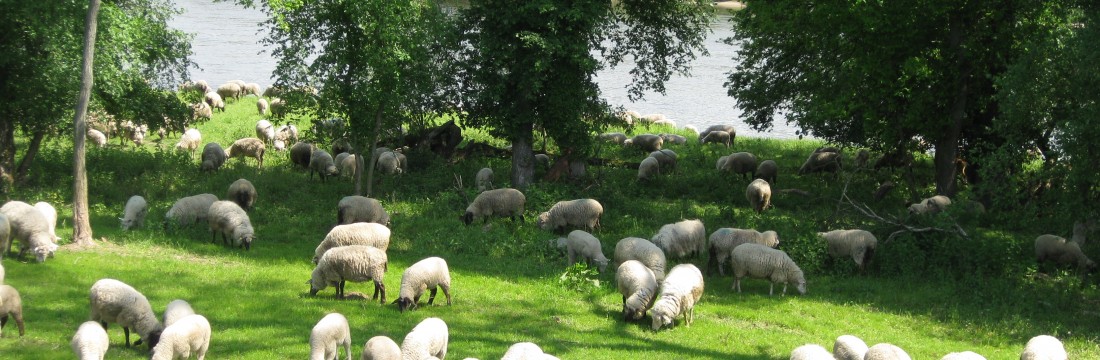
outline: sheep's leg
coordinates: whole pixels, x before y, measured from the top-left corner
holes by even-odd
[[[452,299],[451,295],[449,291],[449,286],[447,285],[440,285],[440,289],[441,287],[447,300],[447,304],[449,307],[452,303]]]
[[[21,337],[25,335],[24,322],[22,315],[22,313],[17,313],[15,314],[14,315],[14,319],[18,328],[20,338]]]
[[[338,299],[342,299],[346,296],[344,290],[346,282],[345,280],[341,280],[338,285],[336,291],[337,289],[337,294],[336,294]]]
[[[439,287],[433,287],[430,291],[430,295],[427,303],[430,305],[432,305],[436,296],[438,288]]]
[[[380,304],[385,304],[386,302],[386,292],[384,283],[381,281],[376,281],[376,286],[379,290],[380,294]]]
[[[128,327],[123,327],[125,336],[125,342],[127,347],[131,346],[130,340],[129,337],[130,333]]]
[[[774,282],[770,282],[769,287],[769,296],[772,296],[773,294],[774,286]]]

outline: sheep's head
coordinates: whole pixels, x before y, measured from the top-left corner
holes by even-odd
[[[417,304],[411,298],[405,297],[400,297],[393,302],[393,303],[398,305],[399,311],[403,312],[407,310],[412,310],[417,308]]]
[[[640,320],[644,317],[645,309],[635,309],[628,306],[624,305],[622,312],[625,321],[635,321]]]
[[[148,339],[147,343],[150,350],[152,350],[159,342],[163,329],[158,329],[153,331],[148,335]],[[147,339],[143,338],[139,342],[134,344],[138,346],[140,342]]]
[[[33,249],[36,259],[36,261],[40,263],[45,261],[46,258],[54,256],[54,252],[58,249],[58,245],[54,244],[51,240],[46,239],[52,239],[52,236],[48,234],[44,234],[42,235],[47,238],[39,241],[45,241],[45,245],[41,245],[37,246]]]
[[[551,227],[549,223],[549,212],[544,212],[539,214],[536,220],[536,225],[540,228],[544,230],[550,230]]]
[[[459,218],[464,222],[465,225],[469,225],[473,222],[473,218],[474,214],[470,211],[466,211],[464,215]]]
[[[329,285],[323,280],[323,276],[319,268],[315,268],[311,275],[311,279],[306,282],[310,285],[310,296],[314,296],[320,291],[325,289]]]
[[[807,284],[803,274],[801,270],[794,271],[793,277],[789,281],[794,283],[796,288],[800,295],[805,295],[807,291]]]
[[[659,330],[663,326],[671,325],[673,321],[672,315],[661,312],[655,310],[651,313],[652,321],[651,328],[655,331]]]
[[[596,265],[600,274],[605,273],[609,260],[605,258],[601,259],[595,259],[594,262]]]

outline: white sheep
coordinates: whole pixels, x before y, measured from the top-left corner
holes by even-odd
[[[385,273],[388,267],[388,258],[384,251],[371,246],[359,245],[349,245],[330,249],[322,255],[311,275],[310,283],[310,295],[313,296],[330,285],[336,287],[336,297],[342,300],[345,296],[345,285],[346,281],[359,282],[374,280],[374,292],[371,299],[380,299],[380,303],[385,304],[386,298],[385,286],[383,282]]]
[[[274,117],[281,118],[286,115],[289,110],[288,105],[286,101],[280,98],[272,98],[269,104],[270,112]]]
[[[117,323],[123,327],[127,346],[130,346],[129,336],[131,327],[141,338],[135,345],[145,342],[151,349],[156,346],[164,328],[157,318],[145,296],[129,285],[117,280],[104,278],[98,281],[91,287],[89,296],[91,320],[100,322],[105,327],[110,323]]]
[[[183,317],[163,330],[159,343],[152,350],[150,360],[164,360],[187,359],[194,355],[199,360],[203,360],[210,345],[211,329],[208,320],[202,315],[193,314]]]
[[[746,188],[745,195],[750,206],[755,212],[760,213],[771,206],[770,202],[772,193],[770,184],[766,181],[762,179],[754,179]]]
[[[751,178],[755,178],[755,171],[758,165],[757,157],[753,154],[746,152],[737,152],[729,155],[726,161],[722,165],[722,171],[728,171],[742,175],[742,179]]]
[[[877,246],[877,238],[869,231],[857,229],[849,230],[835,230],[827,232],[819,232],[818,236],[824,238],[827,243],[829,255],[836,258],[845,257],[851,257],[858,267],[862,271],[872,258]]]
[[[256,122],[255,129],[256,138],[260,139],[265,143],[272,143],[275,139],[275,134],[276,134],[274,125],[269,121],[265,119],[262,119]]]
[[[15,288],[9,285],[0,285],[0,333],[10,316],[14,320],[17,326],[20,337],[24,336],[25,332],[23,314],[23,308],[20,294]]]
[[[658,284],[654,272],[637,260],[628,260],[619,265],[616,274],[617,287],[623,298],[623,308],[622,312],[624,319],[630,321],[642,319],[651,306],[657,294]]]
[[[771,230],[762,232],[750,229],[720,228],[712,233],[708,239],[708,263],[707,268],[709,274],[713,268],[718,267],[720,276],[725,276],[725,267],[733,249],[742,244],[747,243],[754,243],[764,245],[772,248],[776,248],[780,242],[780,238],[776,232]]]
[[[337,175],[338,171],[331,155],[323,149],[316,149],[312,151],[308,165],[310,172],[310,179],[312,179],[314,172],[318,174],[322,182],[325,182],[327,176]]]
[[[704,144],[709,143],[713,143],[725,145],[728,148],[732,146],[734,136],[729,132],[718,130],[720,131],[713,131],[709,132],[706,136],[700,136],[699,142]]]
[[[216,201],[210,207],[208,211],[209,221],[208,221],[211,232],[211,242],[216,241],[216,234],[221,233],[224,244],[230,244],[230,239],[232,239],[231,245],[235,247],[240,246],[249,251],[254,238],[254,230],[250,222],[248,214],[238,205],[234,202],[230,201]]]
[[[205,103],[212,109],[218,109],[224,112],[226,107],[224,99],[216,92],[211,91],[206,93],[204,97]]]
[[[180,139],[175,146],[175,150],[190,152],[192,159],[201,142],[202,138],[200,130],[193,128],[187,130],[182,134]]]
[[[257,110],[260,116],[264,116],[268,113],[269,105],[266,99],[265,99],[261,97],[257,101]]]
[[[1061,341],[1052,336],[1046,335],[1041,335],[1033,337],[1029,340],[1020,356],[1020,360],[1064,360],[1068,359],[1067,353]]]
[[[671,172],[675,170],[677,165],[677,154],[673,151],[669,149],[664,149],[660,150],[649,153],[648,157],[654,158],[658,161],[660,168],[667,172]]]
[[[822,346],[815,344],[805,344],[793,350],[790,357],[790,360],[835,360],[832,354]]]
[[[310,360],[334,360],[338,357],[339,347],[343,347],[347,360],[351,360],[351,341],[350,328],[347,319],[342,314],[336,313],[329,313],[320,320],[312,329],[309,340],[310,348]]]
[[[697,137],[699,135],[699,131],[697,127],[693,125],[689,124],[682,126],[683,131],[684,130],[692,133],[692,135]]]
[[[18,238],[23,244],[20,253],[21,255],[27,251],[32,251],[35,255],[37,262],[43,262],[47,257],[51,257],[58,247],[54,241],[54,236],[50,234],[48,221],[41,211],[30,205],[19,201],[9,201],[0,208],[0,214],[4,215],[9,221],[12,241],[8,241],[7,248],[1,250],[5,253],[10,252],[11,243]]]
[[[807,159],[800,168],[797,173],[800,175],[817,172],[836,172],[840,170],[842,166],[841,163],[842,156],[839,152],[829,151],[816,151],[811,153]]]
[[[868,349],[868,345],[864,341],[857,337],[852,335],[842,335],[836,338],[833,348],[833,353],[837,360],[863,360]]]
[[[896,345],[885,343],[880,343],[870,347],[865,355],[864,360],[911,360],[911,357],[902,349]]]
[[[654,303],[651,310],[652,323],[651,328],[655,331],[664,326],[671,325],[677,316],[684,315],[685,325],[690,326],[693,320],[694,307],[701,297],[704,290],[704,279],[698,268],[691,264],[679,264],[670,270],[667,277],[662,281],[660,294]]]
[[[239,205],[242,209],[249,210],[253,207],[257,197],[257,193],[256,189],[251,182],[242,178],[235,181],[228,187],[226,199],[234,202]]]
[[[262,93],[261,86],[256,83],[248,83],[242,87],[242,96],[247,95],[256,95],[258,98]]]
[[[539,346],[530,342],[521,342],[511,345],[503,356],[501,360],[557,360],[558,358],[548,354],[545,354]]]
[[[103,360],[109,347],[109,338],[103,326],[95,321],[86,321],[80,325],[78,329],[72,338],[70,344],[73,351],[80,360]]]
[[[919,203],[913,204],[908,207],[908,211],[910,214],[921,215],[930,215],[935,214],[947,208],[947,206],[951,205],[951,199],[942,195],[937,195],[932,197],[924,199]]]
[[[1037,237],[1035,241],[1035,251],[1037,262],[1041,264],[1048,261],[1052,261],[1060,265],[1076,265],[1078,271],[1085,271],[1096,267],[1097,264],[1086,256],[1078,244],[1055,235],[1045,234]]]
[[[568,234],[566,244],[568,258],[569,264],[575,264],[579,258],[584,260],[590,266],[596,266],[601,274],[604,272],[609,261],[602,252],[602,247],[600,241],[591,234],[582,230],[574,230]]]
[[[962,352],[958,352],[950,353],[942,357],[940,360],[987,360],[984,356],[971,351],[966,351]]]
[[[565,228],[569,226],[582,228],[589,231],[593,231],[600,227],[600,220],[604,210],[602,205],[597,200],[591,199],[575,199],[577,200],[561,201],[557,202],[546,212],[539,214],[536,221],[537,226],[544,230],[564,231]]]
[[[257,138],[243,138],[237,140],[230,146],[226,152],[226,155],[230,158],[241,158],[243,162],[243,157],[251,157],[256,159],[258,163],[258,167],[262,169],[263,163],[263,159],[265,151],[265,146],[263,141]]]
[[[226,152],[218,143],[213,142],[205,144],[200,160],[200,171],[211,171],[218,170],[226,161],[228,157]]]
[[[477,173],[475,178],[478,192],[482,192],[493,189],[493,180],[494,175],[492,169],[488,168],[481,168]]]
[[[170,222],[183,226],[205,221],[208,219],[209,210],[211,205],[218,200],[217,196],[207,193],[185,197],[177,200],[165,215],[165,229]]]
[[[341,175],[348,177],[353,177],[357,168],[364,165],[364,160],[362,156],[344,153],[339,154],[342,155],[348,154],[341,159],[338,155],[336,162],[335,163],[339,165]]]
[[[133,228],[142,227],[144,224],[144,220],[148,210],[148,206],[146,201],[141,195],[133,195],[128,200],[124,209],[124,217],[119,218],[122,230],[129,230]]]
[[[333,227],[315,249],[315,255],[312,260],[314,264],[318,263],[322,255],[327,251],[332,248],[351,245],[363,245],[375,247],[383,251],[387,250],[389,245],[391,232],[389,228],[383,225],[376,223],[360,223],[345,224]]]
[[[656,151],[661,149],[664,141],[660,136],[652,134],[639,134],[630,139],[624,141],[623,146],[634,146],[646,153]]]
[[[94,145],[101,148],[106,146],[108,141],[106,135],[102,132],[98,130],[89,128],[87,131],[86,138]]]
[[[447,300],[447,305],[451,305],[452,299],[450,292],[451,284],[451,278],[446,261],[438,257],[430,257],[419,261],[408,268],[403,272],[398,298],[394,302],[401,312],[418,307],[419,300],[424,291],[429,290],[430,294],[428,304],[432,305],[437,292],[437,287],[442,290]]]
[[[166,328],[183,318],[187,316],[196,314],[192,307],[187,301],[180,299],[176,299],[167,304],[163,317],[163,323]]]
[[[663,139],[664,144],[665,143],[676,145],[683,145],[687,143],[687,138],[680,135],[663,133],[658,135]]]
[[[785,252],[762,245],[753,243],[747,243],[738,246],[731,252],[731,261],[734,274],[734,281],[733,286],[740,294],[741,290],[740,284],[741,280],[745,275],[755,278],[770,279],[769,295],[773,295],[775,282],[783,283],[783,294],[785,294],[788,284],[793,284],[801,295],[806,293],[806,283],[803,272]]]
[[[362,354],[361,360],[402,360],[401,354],[401,350],[398,344],[390,338],[386,336],[376,336],[369,339],[364,345],[364,350]]]
[[[424,360],[434,357],[442,359],[446,356],[449,339],[449,332],[448,327],[444,321],[435,317],[425,319],[416,325],[405,337],[401,345],[401,352],[403,360]]]
[[[289,153],[290,160],[293,164],[305,169],[309,168],[312,153],[317,149],[312,143],[298,142],[291,146]]]
[[[46,219],[48,226],[48,232],[52,237],[54,242],[61,239],[56,234],[56,224],[58,216],[55,208],[50,204],[46,202],[37,202],[32,206],[36,209],[43,214]]]
[[[648,240],[634,237],[628,237],[619,241],[616,245],[614,255],[614,261],[620,264],[629,260],[637,260],[653,271],[657,281],[662,281],[665,277],[666,257],[663,251],[657,246]]]
[[[731,125],[719,125],[713,125],[708,127],[698,135],[699,143],[704,143],[704,139],[706,139],[710,133],[717,131],[727,132],[731,137],[731,142],[735,136],[736,132],[735,127]]]
[[[639,181],[644,180],[648,180],[660,174],[660,168],[659,161],[655,158],[651,157],[647,157],[640,162],[639,165],[637,178]]]
[[[190,105],[191,117],[192,121],[205,121],[211,119],[213,114],[211,106],[207,102],[202,102],[194,103]]]
[[[369,222],[389,226],[390,222],[390,217],[379,201],[375,199],[356,195],[343,197],[338,203],[337,210],[337,223],[342,225],[360,222]]]
[[[5,271],[3,266],[1,262],[0,265],[0,284],[2,284],[4,283]]]
[[[389,151],[380,154],[376,163],[376,169],[380,171],[382,174],[389,175],[401,174],[405,171],[402,165],[402,160],[403,155],[397,152]]]
[[[479,194],[469,205],[466,209],[464,214],[461,218],[466,225],[470,225],[475,219],[483,219],[486,224],[491,217],[511,217],[514,222],[517,218],[520,222],[524,221],[523,215],[526,199],[523,193],[518,190],[511,188],[503,188],[485,191]]]
[[[280,151],[286,150],[288,144],[298,142],[298,129],[293,123],[281,126],[275,130],[275,138],[273,144],[275,150]]]
[[[613,143],[617,145],[621,145],[627,140],[627,136],[622,133],[615,132],[613,133],[604,133],[597,136],[600,140]]]
[[[773,160],[763,160],[758,166],[755,172],[755,177],[761,179],[765,180],[771,185],[775,185],[777,178],[778,167],[777,163]]]
[[[678,258],[683,258],[702,255],[706,249],[706,236],[704,224],[699,219],[691,219],[669,224],[663,225],[655,235],[651,238],[651,242],[658,246],[668,256]]]
[[[219,86],[216,90],[217,94],[224,99],[228,100],[229,98],[233,98],[239,100],[240,95],[241,97],[242,88],[239,84],[230,82]]]

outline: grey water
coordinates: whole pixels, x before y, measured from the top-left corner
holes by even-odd
[[[699,57],[693,62],[690,76],[675,76],[666,82],[666,94],[647,93],[644,99],[632,103],[627,96],[626,85],[632,80],[629,63],[600,71],[596,78],[605,100],[613,106],[621,106],[644,115],[658,113],[663,114],[679,126],[692,125],[700,129],[716,124],[734,124],[739,136],[774,138],[796,138],[796,128],[785,123],[783,118],[777,118],[774,128],[766,132],[757,132],[741,121],[736,99],[726,95],[723,85],[735,64],[732,59],[737,48],[720,41],[733,35],[728,15],[722,15],[711,26],[711,32],[705,42],[709,55]],[[255,8],[245,8],[232,3],[207,0],[175,0],[176,6],[184,11],[170,22],[171,26],[193,35],[192,59],[199,67],[190,70],[191,78],[206,80],[212,87],[236,79],[257,83],[266,88],[275,82],[272,75],[277,63],[261,40],[269,35],[263,23],[268,18],[262,10]]]

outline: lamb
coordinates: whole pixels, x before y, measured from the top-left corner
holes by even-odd
[[[979,354],[969,351],[965,351],[963,352],[958,352],[950,353],[942,357],[940,360],[985,360],[987,359]]]
[[[335,360],[338,356],[340,346],[342,346],[346,355],[346,360],[351,360],[351,343],[350,328],[347,319],[342,314],[336,313],[329,313],[320,320],[312,329],[310,336],[310,360]]]
[[[722,171],[730,171],[736,174],[740,174],[744,180],[747,175],[752,175],[747,178],[754,178],[757,165],[757,157],[751,153],[745,152],[738,152],[730,155],[723,164]]]
[[[141,195],[133,195],[128,200],[124,209],[124,217],[119,218],[122,230],[128,230],[139,227],[143,227],[144,223],[144,220],[148,210],[148,206],[146,201]]]
[[[123,327],[127,346],[131,346],[129,338],[131,328],[142,337],[135,345],[139,345],[144,341],[151,349],[156,346],[164,328],[157,318],[145,296],[129,285],[114,279],[105,278],[94,283],[90,290],[90,319],[101,323],[105,329],[109,323],[117,323]]]
[[[477,172],[476,177],[476,181],[478,192],[482,192],[493,189],[493,173],[492,169],[488,168],[482,168]]]
[[[13,287],[9,285],[0,285],[0,333],[10,317],[13,318],[18,328],[20,338],[25,335],[22,301],[19,292]]]
[[[257,110],[260,116],[264,116],[268,113],[269,105],[266,99],[265,99],[261,97],[257,101]]]
[[[731,135],[731,141],[736,133],[734,126],[730,125],[712,125],[707,128],[703,131],[699,133],[699,143],[703,143],[705,138],[711,133],[717,131],[722,131],[727,133]]]
[[[164,322],[164,326],[168,327],[187,316],[196,314],[192,307],[187,301],[180,299],[172,300],[167,306],[163,315]]]
[[[719,130],[709,132],[705,137],[701,136],[699,140],[702,144],[711,143],[722,144],[726,146],[727,148],[732,147],[734,137],[731,133],[724,131]]]
[[[318,174],[322,182],[325,182],[326,177],[338,174],[338,171],[331,155],[322,149],[315,149],[312,153],[309,160],[310,178],[312,180],[314,172]]]
[[[1041,335],[1033,337],[1029,340],[1020,356],[1020,360],[1064,360],[1068,358],[1067,353],[1062,343],[1055,337],[1047,335]]]
[[[226,198],[235,203],[245,210],[250,210],[253,206],[257,197],[257,191],[251,182],[242,178],[232,182],[228,189]]]
[[[361,360],[402,360],[401,355],[401,350],[398,344],[388,337],[384,336],[376,336],[369,339],[364,345],[364,350],[362,354]]]
[[[805,344],[793,350],[790,357],[791,360],[835,360],[832,354],[822,346],[815,344]]]
[[[89,139],[91,143],[100,148],[106,147],[108,141],[106,135],[102,132],[98,130],[89,128],[86,135],[86,139]]]
[[[252,157],[256,159],[258,163],[258,167],[262,168],[263,164],[263,158],[265,150],[265,146],[263,141],[257,138],[244,138],[236,141],[232,144],[226,152],[226,155],[230,158],[237,158]]]
[[[852,335],[840,335],[835,341],[833,349],[833,353],[837,360],[863,360],[865,355],[868,350],[868,347],[864,341],[857,337]]]
[[[662,142],[677,145],[683,145],[687,143],[687,138],[683,136],[675,134],[665,134],[663,133],[658,135],[664,140]]]
[[[630,139],[624,141],[623,146],[633,146],[647,153],[659,150],[661,149],[664,141],[660,136],[651,134],[639,134]]]
[[[597,200],[591,199],[575,199],[577,200],[561,201],[557,202],[546,212],[540,213],[535,223],[542,229],[547,230],[563,231],[567,226],[580,227],[589,231],[593,231],[600,227],[600,219],[604,211],[603,207]]]
[[[205,193],[182,198],[176,201],[170,209],[165,215],[165,228],[167,228],[168,224],[173,222],[179,225],[188,225],[207,220],[210,207],[214,202],[218,201],[217,197],[213,194]]]
[[[884,343],[880,343],[870,347],[865,355],[864,360],[911,360],[911,357],[903,350],[899,347],[892,344]]]
[[[643,319],[646,311],[651,307],[656,296],[658,287],[657,280],[652,270],[636,260],[628,260],[619,265],[616,274],[617,287],[623,298],[623,308],[622,312],[624,320],[631,321]]]
[[[622,133],[615,132],[613,133],[605,133],[598,135],[599,139],[604,141],[613,143],[617,145],[621,145],[627,140],[627,136]]]
[[[754,243],[764,245],[775,249],[781,241],[776,232],[771,230],[762,232],[748,229],[720,228],[712,233],[708,239],[709,246],[708,249],[709,255],[707,269],[708,275],[714,267],[718,267],[720,276],[725,276],[725,267],[733,249],[742,244],[747,243]]]
[[[218,143],[213,142],[205,144],[201,156],[200,171],[214,171],[220,168],[227,160],[227,154]]]
[[[877,238],[871,233],[867,231],[858,229],[850,230],[835,230],[827,232],[819,232],[818,235],[825,239],[828,245],[828,251],[831,257],[843,257],[850,256],[859,268],[861,272],[870,261],[876,249],[877,243]]]
[[[542,349],[535,344],[530,342],[522,342],[511,345],[503,356],[501,360],[557,360],[558,358],[543,352]]]
[[[910,214],[921,215],[930,215],[935,214],[947,208],[947,206],[951,205],[951,199],[946,196],[941,195],[937,195],[932,197],[924,199],[919,203],[913,204],[908,207],[908,211]]]
[[[86,321],[79,326],[70,343],[73,351],[80,360],[103,360],[109,347],[109,339],[107,334],[102,325],[94,321]]]
[[[652,323],[651,328],[655,331],[672,324],[676,317],[682,314],[685,320],[685,325],[690,326],[693,319],[694,305],[702,296],[704,289],[703,277],[698,268],[691,264],[679,264],[671,269],[661,285],[661,291],[651,310]]]
[[[42,213],[46,219],[48,226],[48,231],[52,238],[54,242],[61,239],[56,234],[57,211],[52,205],[46,202],[38,202],[33,205],[35,209]]]
[[[452,299],[450,292],[451,280],[447,264],[444,259],[437,257],[430,257],[419,261],[408,268],[403,273],[398,298],[394,302],[401,312],[417,308],[420,297],[425,290],[430,290],[428,305],[433,304],[437,291],[437,287],[442,290],[447,299],[447,305],[451,305]]]
[[[224,112],[226,105],[221,95],[216,92],[211,91],[206,93],[204,97],[205,103],[212,109],[218,109]]]
[[[765,180],[770,184],[774,185],[776,182],[778,167],[774,160],[763,160],[758,166],[753,177]]]
[[[760,213],[770,207],[771,192],[771,188],[768,182],[762,179],[755,179],[746,187],[746,198],[750,205],[750,206],[755,212]]]
[[[341,225],[362,222],[375,223],[388,226],[390,225],[390,219],[388,214],[378,200],[361,196],[348,196],[343,198],[338,202],[337,217],[337,224]]]
[[[422,321],[413,328],[405,337],[401,345],[401,354],[403,359],[408,360],[426,360],[432,357],[442,359],[446,356],[449,339],[449,334],[448,327],[444,321],[435,317],[431,317]]]
[[[269,121],[265,119],[262,119],[256,122],[255,129],[256,138],[262,140],[265,144],[273,142],[275,139],[275,134],[276,134],[274,125]]]
[[[601,274],[606,270],[608,259],[603,255],[600,241],[591,234],[582,230],[574,230],[567,235],[566,247],[569,264],[575,264],[580,256],[588,265],[597,267]]]
[[[653,243],[662,249],[666,255],[679,258],[702,255],[706,247],[706,237],[704,225],[700,220],[685,220],[675,223],[663,225],[655,235],[650,239]]]
[[[647,180],[655,176],[660,174],[660,167],[659,162],[656,158],[648,157],[640,162],[638,172],[637,178],[639,181],[643,180]]]
[[[390,229],[383,225],[375,223],[351,223],[353,224],[339,225],[330,230],[325,237],[315,249],[315,255],[312,260],[314,264],[317,264],[324,253],[330,249],[337,247],[353,245],[362,245],[375,247],[383,251],[387,251],[391,233]]]
[[[798,171],[798,175],[802,175],[817,172],[838,172],[841,168],[841,155],[839,152],[825,151],[816,151],[811,154],[803,164]]]
[[[198,360],[203,360],[209,347],[211,330],[208,320],[202,315],[193,314],[183,317],[173,324],[165,328],[161,335],[160,341],[152,350],[150,360],[161,360],[188,359],[194,354]]]
[[[320,291],[331,285],[336,288],[336,299],[343,299],[345,295],[345,287],[346,281],[361,282],[368,280],[374,280],[374,292],[371,299],[380,299],[380,304],[385,304],[386,298],[385,286],[383,282],[384,276],[388,266],[388,258],[384,251],[371,246],[359,245],[349,245],[333,248],[324,252],[313,271],[309,282],[310,286],[310,295],[314,296]]]
[[[1035,241],[1035,252],[1038,263],[1041,264],[1048,261],[1052,261],[1060,265],[1076,265],[1079,271],[1086,271],[1096,268],[1097,264],[1086,256],[1078,244],[1061,237],[1049,234],[1045,234],[1037,237]]]
[[[655,280],[662,281],[665,277],[666,258],[664,253],[659,247],[648,240],[634,237],[629,237],[621,240],[616,244],[614,255],[614,261],[620,264],[629,260],[637,260],[654,272]]]
[[[787,284],[794,284],[800,295],[806,293],[806,282],[802,271],[786,253],[760,244],[747,243],[738,246],[731,252],[731,261],[734,274],[734,280],[733,287],[740,293],[740,287],[741,279],[747,275],[756,278],[765,278],[770,280],[769,296],[773,295],[774,284],[778,282],[784,284],[782,295],[785,295]]]
[[[311,143],[299,142],[290,147],[289,157],[292,163],[302,168],[309,168],[312,154],[317,148]]]
[[[208,212],[209,218],[208,222],[211,232],[211,242],[216,241],[216,234],[221,233],[224,244],[230,244],[230,237],[232,240],[232,246],[242,246],[246,251],[250,250],[251,244],[254,238],[254,231],[247,213],[238,205],[234,202],[230,201],[216,201],[210,207]]]
[[[52,257],[58,247],[54,241],[55,237],[50,234],[49,222],[41,211],[30,205],[19,201],[9,201],[0,208],[0,213],[8,219],[12,240],[7,241],[7,247],[0,249],[4,253],[10,252],[11,243],[16,239],[22,240],[23,245],[20,252],[21,255],[27,251],[33,251],[37,262],[43,262],[48,257]]]
[[[503,188],[485,191],[479,194],[469,205],[466,209],[464,214],[461,218],[466,225],[470,225],[475,219],[482,218],[487,223],[490,217],[511,217],[514,222],[517,218],[520,222],[524,221],[523,215],[526,199],[523,193],[518,190],[511,188]]]
[[[664,169],[668,171],[674,171],[676,167],[677,158],[677,154],[671,150],[665,149],[652,152],[647,156],[657,159],[658,162],[661,169]]]
[[[231,82],[219,86],[216,91],[219,96],[225,99],[233,98],[239,100],[242,91],[242,87],[236,83]]]

